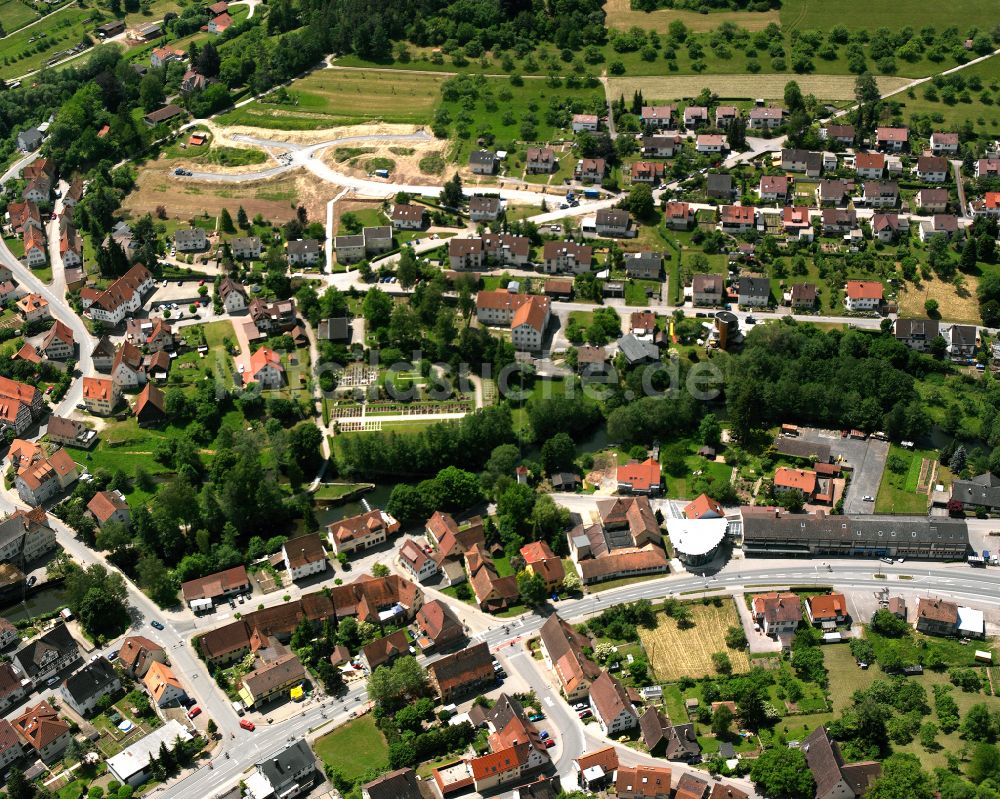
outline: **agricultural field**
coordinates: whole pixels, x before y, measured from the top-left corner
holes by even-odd
[[[928,487],[932,487],[933,483],[931,479],[937,460],[937,452],[932,450],[908,450],[892,445],[890,449],[889,458],[899,463],[903,470],[897,473],[890,468],[884,469],[876,501],[875,512],[889,514],[926,514],[929,502]]]
[[[0,20],[6,35],[10,35],[21,28],[39,18],[38,14],[31,5],[23,0],[0,0]]]
[[[687,76],[632,76],[608,78],[608,91],[610,97],[631,97],[635,91],[641,91],[646,101],[661,100],[672,100],[695,97],[706,87],[723,99],[736,98],[762,98],[772,100],[782,98],[787,81],[795,80],[805,94],[811,94],[826,101],[840,101],[853,100],[854,94],[855,75],[811,75],[777,74],[749,76],[745,74],[706,74]],[[900,88],[908,82],[905,78],[881,76],[877,79],[881,90],[888,91]]]
[[[343,124],[355,124],[374,121],[422,125],[431,122],[433,109],[440,98],[440,86],[445,78],[394,70],[348,70],[326,69],[317,71],[291,84],[287,90],[288,102],[269,102],[257,101],[220,117],[222,124],[238,124],[269,128],[301,130],[320,129]]]
[[[861,29],[873,31],[880,27],[896,30],[908,23],[915,28],[929,26],[942,29],[957,24],[964,28],[977,27],[988,30],[997,20],[995,0],[958,0],[945,4],[928,3],[924,0],[897,0],[891,3],[874,3],[869,0],[842,0],[835,5],[811,0],[783,0],[780,15],[781,27],[788,30],[820,29],[825,31],[836,25],[842,25],[850,29]]]
[[[635,10],[631,7],[631,0],[610,0],[605,4],[606,22],[607,27],[623,30],[636,26],[648,30],[654,30],[661,33],[666,32],[670,23],[679,19],[691,30],[700,32],[712,30],[724,22],[730,22],[751,31],[764,29],[768,24],[780,22],[778,10],[771,10],[764,12],[740,11],[726,11],[704,14],[694,11],[675,9],[661,9],[651,12]]]
[[[43,67],[47,61],[61,51],[68,50],[79,44],[86,34],[102,20],[100,13],[75,7],[70,7],[52,13],[43,21],[0,39],[0,78],[7,79],[20,76]]]
[[[740,626],[740,620],[733,599],[725,598],[721,606],[694,604],[688,605],[694,626],[685,630],[679,629],[676,621],[662,612],[657,614],[657,627],[652,630],[640,628],[639,635],[656,679],[662,682],[674,682],[685,676],[696,679],[705,675],[716,675],[712,660],[712,653],[725,652],[729,657],[735,673],[748,671],[750,666],[746,651],[727,649],[725,645],[726,632],[731,627]]]
[[[969,122],[979,136],[994,138],[1000,133],[1000,57],[994,56],[986,60],[962,70],[953,77],[962,77],[967,87],[969,83],[982,88],[967,88],[949,99],[946,93],[929,82],[892,96],[891,101],[901,103],[903,119],[910,122],[917,115],[929,116],[936,125],[955,130]]]
[[[973,324],[981,324],[977,290],[980,279],[975,275],[963,273],[964,284],[959,288],[949,281],[947,282],[934,278],[924,281],[919,284],[903,283],[899,295],[900,317],[919,318],[926,316],[924,302],[931,298],[938,302],[941,318],[954,322]]]

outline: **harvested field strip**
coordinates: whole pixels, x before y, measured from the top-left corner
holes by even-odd
[[[674,682],[687,675],[696,679],[708,674],[717,674],[712,662],[712,653],[725,652],[731,661],[734,673],[749,671],[749,661],[745,650],[729,650],[725,644],[726,631],[731,627],[737,627],[741,624],[734,602],[727,597],[719,607],[694,603],[688,605],[695,626],[685,630],[679,629],[675,620],[662,613],[657,614],[657,627],[652,630],[640,628],[639,634],[656,678],[661,681]]]
[[[722,74],[718,75],[623,77],[608,79],[608,96],[615,97],[622,95],[629,97],[637,90],[648,100],[669,100],[696,96],[706,87],[723,99],[782,99],[786,82],[793,80],[798,83],[803,93],[813,95],[824,100],[833,101],[853,100],[854,94],[855,75],[809,75],[779,74],[767,75]],[[880,89],[884,92],[895,90],[909,82],[905,78],[877,76]]]
[[[779,23],[779,13],[776,9],[765,12],[731,11],[704,14],[694,11],[675,9],[661,9],[651,12],[646,12],[632,9],[630,0],[609,0],[605,5],[606,23],[609,28],[627,30],[633,26],[665,33],[670,23],[676,20],[682,21],[690,30],[698,32],[712,30],[724,22],[730,22],[752,31],[764,29],[769,23]]]

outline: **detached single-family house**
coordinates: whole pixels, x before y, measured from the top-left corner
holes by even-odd
[[[899,152],[905,149],[908,145],[908,139],[909,135],[908,128],[878,127],[875,134],[875,140],[876,148],[883,151],[894,152]]]
[[[950,164],[946,158],[939,156],[919,156],[915,169],[915,173],[921,180],[934,183],[942,183],[947,179],[950,168]]]
[[[526,172],[529,174],[549,174],[556,171],[558,167],[558,161],[553,150],[547,147],[539,148],[528,148],[526,155]]]
[[[470,169],[474,174],[487,175],[495,174],[499,161],[495,152],[479,150],[471,153],[469,159],[469,165]]]
[[[958,152],[959,144],[959,136],[957,133],[933,132],[930,138],[930,144],[932,152],[936,155],[949,154],[953,154]]]
[[[692,279],[692,301],[695,306],[718,306],[722,304],[724,293],[724,279],[722,275],[714,274],[695,274]]]
[[[863,186],[862,202],[869,207],[878,208],[894,208],[897,204],[899,196],[898,184],[893,181],[864,181]]]
[[[674,230],[688,230],[694,222],[695,215],[694,210],[688,203],[671,201],[667,203],[664,215],[664,222],[667,227]]]
[[[765,175],[760,178],[758,190],[759,197],[763,201],[772,202],[776,201],[782,204],[786,202],[789,190],[790,180],[787,176],[783,175],[772,176],[770,175]]]
[[[500,215],[503,208],[502,202],[499,197],[493,196],[475,195],[469,199],[469,214],[472,222],[489,222],[496,221]]]
[[[701,106],[687,106],[684,111],[683,116],[685,127],[691,129],[708,124],[709,117],[708,108]]]
[[[394,230],[419,230],[423,228],[425,212],[422,206],[410,204],[396,204],[393,208],[391,215],[391,221]]]
[[[749,113],[749,119],[748,126],[751,130],[772,129],[778,128],[782,124],[786,112],[783,108],[767,106],[755,106]]]
[[[727,137],[721,134],[699,134],[696,139],[696,151],[700,153],[721,153],[729,150],[729,145]]]
[[[605,671],[590,685],[590,707],[603,733],[608,736],[615,736],[638,726],[638,714],[621,683]]]
[[[630,228],[631,220],[628,211],[621,209],[599,209],[596,214],[596,232],[599,237],[628,237],[632,235]]]
[[[183,252],[192,252],[205,250],[208,246],[208,241],[204,229],[197,227],[190,227],[177,229],[174,234],[174,240],[177,250]]]
[[[670,129],[674,127],[674,116],[675,108],[672,106],[656,106],[650,107],[644,106],[641,110],[641,122],[644,127],[659,129]]]
[[[919,190],[915,196],[915,203],[920,212],[926,214],[935,214],[944,213],[948,210],[949,197],[949,193],[947,189],[943,188],[925,188]]]
[[[756,595],[752,599],[752,608],[754,618],[763,633],[773,638],[794,633],[802,619],[802,612],[800,600],[797,594],[788,592],[784,593],[770,592]]]
[[[77,713],[82,716],[87,716],[95,710],[104,695],[112,697],[123,689],[119,677],[110,662],[103,656],[92,661],[62,682],[60,692],[67,704]]]
[[[958,235],[960,230],[957,217],[952,214],[934,214],[931,220],[922,222],[918,231],[918,236],[922,241],[926,241],[936,236],[941,236],[950,239]]]
[[[884,154],[876,152],[858,152],[855,156],[855,171],[858,178],[869,180],[879,180],[884,176],[886,165],[886,158]]]
[[[646,157],[668,158],[673,156],[682,146],[682,140],[680,136],[676,134],[654,134],[652,135],[644,136],[641,141],[641,153]]]
[[[738,302],[741,307],[750,308],[757,308],[767,307],[770,302],[770,282],[767,278],[759,277],[740,277],[738,283]]]
[[[599,116],[592,114],[575,114],[572,118],[572,129],[574,133],[583,131],[592,132],[596,132],[599,128]]]
[[[747,206],[725,205],[720,208],[720,228],[727,232],[742,232],[754,229],[756,225],[756,212],[754,206]]]
[[[282,554],[290,577],[294,581],[325,571],[327,567],[326,551],[319,536],[315,534],[307,534],[287,541],[282,546]]]

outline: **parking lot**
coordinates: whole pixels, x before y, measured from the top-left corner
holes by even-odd
[[[871,438],[862,440],[842,436],[841,431],[834,431],[800,427],[798,438],[805,441],[824,444],[830,447],[832,456],[851,466],[853,471],[844,503],[844,514],[870,514],[874,512],[874,501],[864,501],[865,496],[876,497],[889,451],[889,443]]]

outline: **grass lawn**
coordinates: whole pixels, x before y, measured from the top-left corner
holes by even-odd
[[[43,67],[48,60],[73,47],[80,42],[85,33],[93,29],[103,18],[101,14],[90,9],[72,7],[52,13],[42,22],[14,33],[0,40],[0,78],[13,78]],[[84,19],[90,21],[84,25]]]
[[[917,488],[924,459],[930,461],[929,468],[937,461],[937,453],[932,450],[919,450],[911,451],[900,448],[893,444],[890,448],[890,457],[896,456],[906,464],[906,469],[901,473],[897,473],[888,468],[884,469],[876,500],[875,512],[882,514],[923,514],[927,512],[929,499],[927,493],[918,493]]]
[[[26,3],[21,0],[0,0],[0,14],[6,35],[10,35],[20,28],[37,19],[39,15]]]
[[[682,21],[691,31],[706,31],[715,28],[723,22],[729,22],[750,30],[759,30],[765,28],[769,23],[779,23],[779,15],[777,9],[764,12],[726,10],[704,14],[695,11],[676,9],[658,9],[652,12],[645,12],[633,9],[630,0],[608,0],[605,5],[606,23],[608,27],[623,30],[636,26],[648,30],[654,30],[662,34],[666,31],[670,23],[676,20]]]
[[[225,124],[243,124],[269,128],[296,129],[317,129],[343,124],[354,124],[375,120],[395,123],[428,124],[440,95],[440,86],[444,78],[419,74],[354,70],[320,70],[292,83],[287,89],[294,103],[281,104],[256,101],[219,119]]]
[[[659,282],[650,280],[628,279],[625,285],[625,300],[626,304],[631,305],[644,306],[648,305],[649,299],[646,292],[651,289],[654,297],[658,295],[661,285]]]
[[[314,750],[323,762],[340,769],[347,779],[356,779],[372,769],[385,769],[388,765],[388,746],[380,730],[376,727],[374,716],[369,713],[320,738],[314,743]]]
[[[904,661],[923,664],[929,662],[931,658],[938,658],[948,666],[963,666],[973,667],[978,665],[975,659],[975,650],[992,651],[992,646],[984,640],[973,644],[962,644],[957,640],[927,636],[915,631],[909,636],[901,639],[890,639],[866,629],[865,637],[872,643],[877,659],[891,647],[895,647]]]
[[[316,500],[335,501],[354,492],[363,487],[366,484],[344,483],[333,483],[331,484],[321,484],[313,495]]]
[[[783,0],[780,13],[780,21],[783,29],[812,29],[827,30],[836,25],[842,25],[850,29],[862,29],[873,31],[882,26],[897,30],[906,22],[916,27],[929,26],[942,29],[960,20],[965,27],[977,26],[987,28],[996,21],[997,8],[994,0],[957,0],[944,6],[928,3],[924,0],[897,0],[890,4],[873,3],[868,0],[842,0],[836,4],[819,3],[814,0]]]
[[[728,628],[740,625],[738,613],[732,599],[725,597],[720,608],[710,604],[692,603],[688,605],[695,626],[686,630],[679,629],[676,621],[662,612],[657,614],[657,626],[653,631],[643,628],[639,630],[640,639],[648,655],[652,670],[659,681],[673,682],[686,675],[694,678],[717,673],[712,664],[712,653],[724,652],[729,656],[734,672],[741,673],[749,670],[749,660],[745,651],[728,649],[724,641]]]

